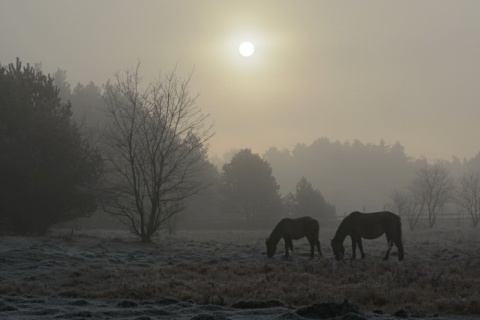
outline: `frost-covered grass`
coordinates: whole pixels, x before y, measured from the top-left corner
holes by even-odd
[[[321,243],[324,257],[308,260],[309,246],[305,239],[294,242],[297,255],[291,260],[283,260],[283,240],[273,260],[265,257],[264,239],[268,232],[225,231],[183,231],[177,236],[159,235],[151,245],[141,245],[124,233],[86,232],[74,235],[70,241],[58,233],[46,238],[26,238],[6,237],[0,238],[0,295],[26,295],[104,300],[115,299],[127,299],[153,302],[168,298],[200,304],[213,304],[229,306],[240,300],[277,300],[292,308],[322,302],[340,302],[346,299],[364,310],[381,310],[388,312],[404,307],[431,313],[462,314],[480,314],[480,237],[475,229],[455,227],[404,231],[405,260],[399,263],[395,248],[389,261],[382,261],[386,246],[385,238],[363,242],[367,256],[365,260],[334,262],[328,243],[335,230],[322,230]],[[351,252],[350,242],[347,238],[345,242],[347,257]]]

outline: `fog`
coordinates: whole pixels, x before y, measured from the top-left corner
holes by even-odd
[[[140,63],[144,81],[148,83],[160,73],[176,69],[182,75],[188,76],[192,71],[191,93],[200,95],[196,103],[214,120],[216,134],[210,142],[210,155],[219,157],[233,149],[249,148],[262,155],[271,147],[293,150],[297,143],[310,144],[322,137],[341,142],[354,141],[377,144],[382,138],[388,146],[400,141],[408,156],[432,160],[474,157],[480,149],[478,118],[480,96],[479,89],[480,23],[477,16],[480,6],[477,1],[409,1],[395,2],[373,1],[362,2],[286,1],[267,2],[249,1],[236,2],[210,1],[82,1],[0,1],[0,64],[13,63],[18,56],[25,63],[41,63],[43,71],[53,73],[59,68],[67,71],[67,80],[72,84],[93,82],[100,86],[117,72]],[[247,59],[238,53],[238,45],[247,39],[255,45],[255,54]]]
[[[97,210],[89,217],[59,220],[41,232],[12,228],[13,221],[28,227],[46,224],[59,210],[47,205],[70,201],[47,187],[61,165],[36,178],[29,173],[41,170],[23,158],[45,159],[32,152],[10,153],[22,145],[7,135],[2,144],[2,198],[0,209],[0,318],[5,319],[271,319],[341,318],[346,319],[472,319],[480,314],[480,235],[474,225],[479,219],[477,210],[471,215],[450,202],[440,208],[435,225],[429,225],[429,212],[419,211],[419,223],[412,225],[407,212],[401,216],[404,261],[394,247],[389,261],[382,261],[388,246],[384,237],[364,241],[365,259],[351,259],[353,246],[346,237],[344,260],[336,261],[331,243],[344,216],[353,211],[371,212],[391,209],[392,190],[408,190],[420,169],[438,164],[455,184],[464,173],[480,173],[480,89],[480,35],[480,1],[427,0],[423,1],[340,1],[101,0],[0,0],[0,66],[20,61],[54,76],[63,101],[71,101],[74,119],[86,126],[79,126],[95,147],[105,137],[97,135],[111,119],[105,114],[104,85],[118,73],[138,65],[144,86],[172,71],[183,80],[191,77],[189,92],[203,113],[208,114],[215,133],[207,145],[209,162],[199,158],[206,167],[197,178],[207,186],[188,198],[159,200],[176,205],[159,211],[174,213],[164,224],[150,224],[160,217],[138,215],[142,225],[159,226],[150,237],[140,239],[133,218],[125,223],[103,211],[106,206],[78,206],[79,213]],[[272,237],[275,224],[283,217],[295,216],[288,201],[302,177],[337,211],[327,217],[320,209],[310,214],[319,221],[318,239],[324,255],[309,259],[310,245],[305,238],[293,241],[294,250],[288,259],[284,257],[284,239]],[[222,164],[229,163],[238,150],[250,149],[262,166],[237,172],[238,176],[257,175],[240,191],[229,193]],[[243,41],[253,42],[255,53],[245,58],[237,49]],[[94,186],[91,199],[104,196],[106,178]],[[2,109],[13,110],[8,93],[15,91],[4,85]],[[84,191],[83,185],[67,187],[62,181],[55,190]],[[266,245],[273,242],[277,251],[268,259]],[[271,186],[274,192],[261,194],[258,187]],[[55,135],[41,143],[48,145],[62,135]],[[463,192],[478,191],[479,182]],[[117,203],[130,203],[122,194]],[[58,153],[45,148],[47,157]]]

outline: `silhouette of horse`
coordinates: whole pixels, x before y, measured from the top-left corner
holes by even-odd
[[[270,259],[276,251],[277,245],[281,238],[283,238],[285,243],[285,258],[289,258],[289,249],[294,253],[292,240],[297,240],[306,237],[311,247],[310,259],[314,258],[314,249],[316,245],[320,256],[322,256],[319,239],[319,225],[318,221],[311,217],[303,217],[294,219],[290,218],[285,218],[280,221],[273,230],[270,235],[266,240],[267,251],[267,255]]]
[[[365,256],[362,243],[362,238],[367,239],[377,239],[385,233],[387,238],[388,248],[385,256],[383,260],[388,260],[392,246],[395,244],[398,250],[399,257],[399,261],[404,260],[404,252],[402,240],[402,236],[401,221],[399,216],[391,212],[386,211],[362,214],[356,210],[343,219],[338,228],[334,237],[331,241],[331,244],[336,260],[342,260],[345,252],[343,244],[345,238],[350,235],[352,242],[352,255],[351,260],[356,259],[356,245],[358,245],[363,259]]]

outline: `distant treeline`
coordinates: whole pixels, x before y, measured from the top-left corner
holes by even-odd
[[[272,175],[278,184],[280,197],[285,197],[290,193],[294,193],[299,181],[304,178],[330,203],[335,206],[336,216],[341,216],[355,210],[369,212],[383,210],[389,207],[392,201],[391,197],[394,190],[404,190],[409,188],[420,169],[433,164],[441,166],[454,181],[469,172],[480,172],[480,151],[475,157],[463,160],[454,157],[450,160],[439,160],[433,163],[423,158],[415,159],[406,154],[404,146],[399,142],[389,145],[379,138],[379,144],[364,143],[358,140],[348,141],[333,141],[322,137],[309,144],[299,143],[291,150],[272,147],[260,157],[271,166]],[[181,225],[195,225],[199,221],[206,221],[230,218],[225,211],[225,204],[221,204],[223,195],[222,179],[224,175],[222,164],[212,160],[216,164],[202,177],[211,186],[187,201],[185,211],[176,218]],[[59,88],[62,99],[71,101],[74,118],[85,123],[89,127],[102,128],[106,119],[104,111],[105,106],[102,96],[102,88],[91,82],[87,85],[78,84],[72,89],[66,78],[66,72],[58,69],[54,76],[55,83]],[[279,212],[279,216],[288,215],[287,211]],[[239,217],[232,218],[234,222]]]
[[[351,142],[330,141],[326,138],[319,138],[310,145],[299,144],[292,150],[279,150],[275,148],[269,149],[263,156],[272,166],[274,175],[281,186],[282,193],[289,192],[294,189],[297,177],[304,176],[308,178],[310,182],[318,188],[327,199],[336,205],[338,216],[356,210],[363,211],[376,211],[385,209],[391,202],[390,198],[393,191],[408,188],[418,171],[425,166],[433,164],[424,159],[414,159],[406,154],[404,147],[398,142],[392,145],[388,145],[382,140],[377,144],[365,144],[358,140]],[[433,163],[444,168],[453,180],[457,179],[467,172],[480,172],[480,152],[474,158],[461,160],[454,157],[451,161],[443,160]]]

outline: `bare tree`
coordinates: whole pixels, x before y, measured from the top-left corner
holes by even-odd
[[[444,207],[447,202],[451,199],[451,195],[453,188],[453,183],[445,169],[436,164],[432,166],[428,165],[417,171],[417,177],[413,182],[413,190],[414,194],[417,199],[416,201],[424,206],[428,216],[429,227],[433,227],[436,221],[438,215]]]
[[[207,118],[196,105],[196,97],[191,97],[188,90],[190,79],[182,80],[177,77],[175,71],[149,84],[146,88],[142,89],[139,72],[139,64],[137,67],[115,75],[114,83],[107,82],[105,93],[108,113],[113,123],[106,132],[106,145],[111,172],[108,191],[104,204],[104,209],[131,227],[132,231],[141,238],[141,242],[150,242],[153,235],[168,219],[182,210],[185,199],[198,192],[202,187],[198,176],[206,164],[206,144],[212,136],[212,125],[206,125]]]
[[[409,224],[410,230],[414,230],[417,224],[420,217],[424,210],[425,204],[424,202],[420,202],[418,198],[414,194],[410,194],[398,190],[394,190],[390,197],[393,203],[393,210],[397,212],[400,216],[406,218]]]
[[[464,175],[461,179],[460,177],[457,188],[455,189],[454,198],[453,198],[455,203],[467,211],[471,218],[473,227],[476,227],[480,219],[480,173],[476,172],[468,175]]]

